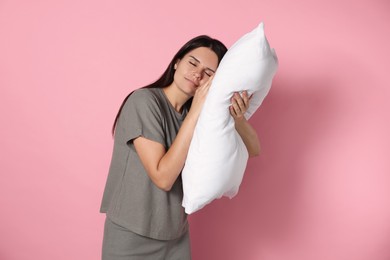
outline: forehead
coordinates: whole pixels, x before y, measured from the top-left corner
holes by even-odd
[[[198,60],[202,65],[211,69],[216,69],[218,65],[218,57],[214,51],[213,51],[209,48],[204,47],[200,47],[191,51],[185,55],[185,58],[190,58],[191,56]]]

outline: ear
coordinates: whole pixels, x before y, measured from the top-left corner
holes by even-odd
[[[174,70],[176,70],[178,66],[178,64],[180,61],[180,59],[177,59],[176,63],[174,65]]]

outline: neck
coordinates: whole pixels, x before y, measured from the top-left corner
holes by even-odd
[[[177,112],[181,112],[183,106],[191,97],[181,91],[172,83],[172,84],[164,88],[163,89],[164,92],[168,99],[168,100],[175,109]]]

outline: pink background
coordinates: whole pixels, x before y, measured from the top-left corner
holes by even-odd
[[[390,58],[390,3],[386,0],[302,0],[178,1],[98,1],[0,0],[0,112],[2,124],[0,131],[1,160],[0,205],[0,260],[38,259],[43,260],[100,259],[104,215],[98,213],[112,150],[111,126],[119,105],[127,93],[154,80],[161,74],[176,51],[185,41],[199,34],[207,34],[221,39],[228,47],[243,34],[253,29],[260,21],[264,21],[268,39],[279,55],[280,66],[271,91],[260,110],[251,120],[261,138],[263,153],[250,161],[240,192],[233,200],[220,199],[190,217],[193,259],[300,260],[390,260],[390,116],[390,82],[389,78]]]

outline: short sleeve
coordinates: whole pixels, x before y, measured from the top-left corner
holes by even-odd
[[[130,142],[136,138],[142,136],[150,140],[160,143],[165,147],[167,147],[164,129],[164,119],[162,115],[161,106],[157,97],[152,92],[147,89],[140,89],[135,91],[130,95],[123,108],[119,118],[118,127],[126,143]]]

